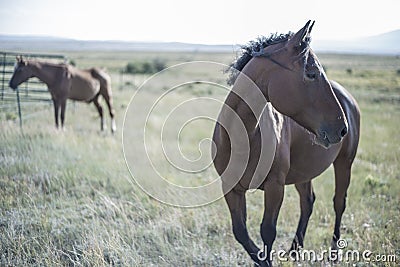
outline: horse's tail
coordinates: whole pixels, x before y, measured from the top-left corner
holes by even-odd
[[[98,68],[91,68],[90,72],[93,78],[97,79],[100,83],[100,92],[99,92],[105,100],[108,106],[111,119],[112,119],[112,124],[111,128],[112,132],[116,132],[116,126],[114,118],[115,112],[113,108],[112,92],[111,87],[111,77],[105,71]]]
[[[105,93],[111,96],[111,77],[104,71],[98,68],[92,68],[91,70],[90,68],[91,75],[100,82],[100,93],[103,95]]]

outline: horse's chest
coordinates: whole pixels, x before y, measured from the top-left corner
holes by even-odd
[[[297,147],[296,146],[291,149],[290,156],[290,167],[289,172],[286,179],[286,183],[289,184],[303,182],[308,181],[314,178],[319,175],[327,169],[333,162],[336,158],[341,146],[340,144],[333,145],[328,150],[322,147],[313,143],[311,139],[307,140],[305,137],[305,141]]]

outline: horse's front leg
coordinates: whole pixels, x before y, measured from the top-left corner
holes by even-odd
[[[62,99],[60,104],[61,108],[61,124],[62,130],[64,130],[64,126],[65,116],[66,105],[67,99],[63,99],[63,101]]]
[[[309,219],[312,213],[313,209],[313,205],[315,200],[315,196],[312,185],[311,181],[299,184],[295,184],[296,190],[298,191],[300,198],[300,204],[301,212],[296,234],[291,246],[290,251],[295,250],[299,250],[300,247],[303,247],[304,243],[304,238]]]
[[[235,188],[226,193],[225,197],[231,216],[233,232],[236,239],[244,248],[255,263],[259,263],[259,260],[257,256],[260,250],[250,238],[247,230],[246,223],[247,218],[246,209],[246,205],[245,190]]]
[[[55,122],[57,130],[59,127],[59,121],[58,117],[60,105],[59,101],[54,98],[51,100],[53,100],[54,110]]]
[[[109,90],[109,93],[103,95],[103,96],[108,107],[110,118],[111,116],[111,130],[113,134],[116,130],[115,116],[115,112],[113,108],[113,100],[111,94],[111,87]]]
[[[342,216],[346,206],[346,202],[347,190],[350,183],[351,171],[351,161],[345,159],[339,158],[334,162],[335,180],[335,195],[333,200],[334,204],[334,208],[336,215],[334,232],[332,240],[331,246],[333,250],[338,250],[337,242],[340,238],[340,228]]]
[[[284,195],[284,179],[281,179],[274,175],[270,175],[267,179],[264,184],[264,204],[265,206],[264,213],[260,229],[261,234],[264,244],[264,253],[263,258],[267,264],[267,266],[271,266],[272,259],[271,252],[274,241],[276,237],[276,229],[277,221]]]
[[[290,162],[290,151],[289,142],[287,143],[282,143],[277,147],[274,162],[266,179],[263,185],[264,195],[264,213],[260,229],[261,234],[264,244],[264,258],[269,267],[272,265],[273,255],[271,255],[272,247],[276,237],[276,228],[279,212],[283,201],[285,181],[289,170]]]

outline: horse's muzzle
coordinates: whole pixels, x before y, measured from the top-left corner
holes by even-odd
[[[18,86],[17,86],[10,81],[9,86],[11,88],[14,90],[16,90]]]
[[[342,140],[346,135],[348,131],[348,126],[346,122],[344,122],[334,127],[323,127],[317,132],[316,139],[316,143],[328,149],[331,145],[336,144],[342,141]]]

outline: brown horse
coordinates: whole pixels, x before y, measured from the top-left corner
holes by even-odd
[[[303,246],[304,237],[315,199],[311,180],[319,175],[333,163],[335,172],[335,194],[333,199],[336,218],[331,249],[337,249],[336,243],[340,236],[340,227],[342,215],[345,209],[346,194],[350,181],[351,169],[359,142],[360,116],[358,105],[352,96],[338,83],[328,80],[318,59],[309,46],[311,31],[314,23],[309,22],[295,34],[273,35],[269,38],[260,38],[243,47],[245,51],[240,58],[232,64],[233,70],[228,83],[233,84],[232,90],[228,95],[222,108],[213,135],[214,144],[213,149],[215,167],[222,179],[222,186],[231,216],[234,236],[259,266],[271,266],[271,249],[276,236],[276,224],[283,198],[285,185],[294,184],[300,196],[300,204],[301,214],[296,233],[290,249],[297,250]],[[260,250],[250,238],[246,226],[246,203],[245,192],[250,189],[260,189],[264,191],[264,213],[260,230],[265,250]]]
[[[99,103],[99,95],[102,95],[107,104],[111,118],[111,131],[116,132],[116,126],[114,118],[114,111],[112,105],[112,100],[111,81],[110,76],[103,71],[97,68],[93,68],[85,70],[80,70],[68,64],[57,64],[32,60],[27,60],[17,56],[17,63],[12,77],[9,84],[11,88],[15,90],[20,84],[32,77],[36,77],[46,84],[53,100],[55,115],[55,122],[57,129],[59,126],[59,120],[58,115],[61,107],[61,126],[64,127],[65,111],[67,98],[78,101],[84,101],[88,103],[93,102],[97,109],[101,119],[101,131],[105,127],[103,115],[103,110]]]

